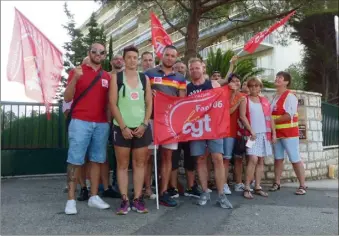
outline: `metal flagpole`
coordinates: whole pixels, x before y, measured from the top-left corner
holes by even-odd
[[[158,183],[157,162],[157,145],[154,145],[154,160],[155,176],[156,192],[156,200],[157,208],[159,211],[159,198]]]

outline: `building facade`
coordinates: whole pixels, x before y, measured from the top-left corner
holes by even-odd
[[[113,53],[116,54],[121,52],[123,48],[130,45],[134,45],[139,48],[140,54],[145,51],[153,51],[151,39],[150,16],[149,18],[150,7],[144,10],[134,9],[129,6],[127,1],[119,7],[101,7],[96,13],[96,18],[99,25],[104,25],[105,31],[107,38],[112,36],[113,40]],[[290,65],[301,61],[302,45],[292,39],[288,39],[289,45],[284,47],[277,43],[277,34],[273,33],[266,38],[260,45],[256,51],[251,55],[257,67],[264,69],[262,77],[267,80],[273,80],[276,73],[281,70],[285,70]],[[218,36],[231,27],[232,22],[223,20],[216,20],[212,23],[201,22],[199,28],[199,44],[209,42],[210,46],[203,48],[199,53],[205,61],[210,50],[216,51],[219,47],[222,51],[232,50],[237,53],[240,52],[246,42],[253,34],[244,34],[230,39],[225,36]],[[172,29],[160,15],[159,18],[167,32],[170,36],[174,44],[179,50],[179,52],[183,52],[185,43],[183,35],[179,32]],[[243,18],[242,13],[234,9],[229,17]],[[88,34],[88,29],[86,28],[87,20],[80,28],[84,34]],[[241,52],[240,57],[248,56],[247,52]],[[181,29],[185,32],[185,27]]]

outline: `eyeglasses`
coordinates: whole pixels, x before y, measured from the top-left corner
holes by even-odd
[[[91,51],[89,51],[93,54],[101,55],[105,55],[106,51],[105,53],[105,50],[100,51],[102,50],[91,49]]]
[[[246,86],[250,88],[252,87],[256,87],[256,88],[261,86],[257,84],[250,84]]]

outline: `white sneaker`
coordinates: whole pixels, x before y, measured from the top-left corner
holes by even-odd
[[[97,195],[93,196],[91,196],[88,201],[88,206],[91,207],[92,207],[100,209],[106,209],[110,208],[110,205],[105,202]]]
[[[250,186],[253,190],[255,187],[255,180],[253,180],[250,185]]]
[[[224,189],[223,187],[224,194],[229,195],[231,194],[231,191],[228,185],[229,184],[224,184]]]
[[[66,206],[65,209],[65,214],[68,215],[72,215],[77,214],[76,203],[76,201],[74,200],[67,200]]]
[[[209,193],[213,192],[212,191],[212,190],[208,188],[207,191]]]

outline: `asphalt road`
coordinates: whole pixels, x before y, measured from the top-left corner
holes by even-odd
[[[229,198],[235,209],[221,209],[215,205],[216,194],[212,194],[212,201],[206,206],[202,207],[194,204],[194,199],[180,196],[178,208],[167,208],[160,206],[160,210],[156,209],[155,201],[147,201],[150,214],[143,215],[132,212],[125,216],[117,216],[114,211],[119,203],[119,199],[105,199],[112,207],[108,210],[99,210],[87,207],[87,203],[77,202],[78,215],[68,216],[63,213],[66,200],[66,194],[62,192],[65,182],[65,177],[45,179],[10,179],[1,181],[1,235],[15,234],[56,235],[61,234],[65,235],[72,234],[93,234],[110,235],[114,234],[161,235],[176,235],[180,234],[207,235],[217,234],[222,235],[289,235],[293,234],[302,235],[338,235],[338,190],[309,190],[306,196],[298,196],[294,195],[295,188],[282,188],[279,192],[271,193],[267,199],[257,196],[252,200],[245,200],[240,193],[233,193]]]

